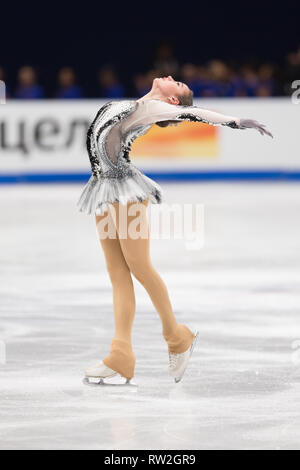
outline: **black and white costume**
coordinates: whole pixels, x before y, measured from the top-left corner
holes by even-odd
[[[149,197],[152,203],[161,203],[163,199],[163,192],[161,187],[154,181],[141,172],[130,160],[129,154],[133,141],[140,136],[145,134],[155,123],[168,120],[177,121],[193,121],[207,123],[213,125],[222,125],[237,129],[243,129],[238,118],[221,114],[194,106],[187,106],[173,105],[157,99],[145,100],[139,101],[130,100],[116,101],[110,101],[101,107],[88,131],[87,138],[87,148],[91,164],[92,174],[81,195],[77,204],[80,211],[89,214],[102,214],[108,208],[108,204],[114,202],[125,204],[130,201],[142,201]]]

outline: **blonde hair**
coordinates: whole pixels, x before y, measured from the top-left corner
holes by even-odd
[[[179,105],[177,106],[192,106],[193,104],[193,92],[191,89],[189,92],[182,95],[178,95]],[[173,123],[177,123],[181,121],[176,121],[172,120],[170,121],[162,121],[155,123],[160,127],[166,127],[170,124]]]

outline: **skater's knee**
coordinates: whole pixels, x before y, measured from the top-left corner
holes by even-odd
[[[141,284],[145,284],[150,277],[153,272],[153,267],[151,263],[150,262],[141,264],[139,262],[138,264],[133,262],[129,266],[130,270],[133,275]]]
[[[130,271],[128,267],[124,266],[119,266],[111,265],[107,264],[107,270],[109,275],[110,281],[111,279],[112,284],[118,284],[125,281],[126,280],[130,280],[131,278]]]

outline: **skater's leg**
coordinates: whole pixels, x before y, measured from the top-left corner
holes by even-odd
[[[103,364],[116,372],[129,379],[134,376],[135,358],[132,348],[132,340],[131,336],[136,306],[133,282],[129,268],[124,258],[120,245],[116,229],[113,229],[114,222],[107,211],[101,216],[96,215],[96,222],[99,239],[104,253],[107,270],[111,281],[113,292],[114,321],[115,333],[110,345],[110,354],[104,358]]]
[[[111,238],[106,236],[108,227],[104,225],[105,219],[110,223],[114,223],[106,211],[102,216],[96,215],[96,222],[99,239],[104,253],[106,266],[110,279],[112,285],[113,293],[114,323],[115,330],[114,339],[126,341],[131,343],[131,336],[136,306],[133,282],[129,268],[122,252],[117,232],[115,231],[116,238]]]
[[[127,264],[131,272],[135,277],[146,289],[161,319],[162,325],[162,333],[168,344],[170,352],[180,353],[186,350],[192,343],[194,336],[192,332],[184,325],[178,324],[172,308],[167,288],[163,280],[153,266],[150,257],[150,232],[148,224],[146,211],[149,200],[147,200],[142,203],[130,203],[126,206],[114,204],[115,214],[115,219],[118,231],[121,248]],[[139,224],[135,223],[138,216]],[[124,222],[126,219],[126,227]],[[139,237],[136,236],[140,233]]]

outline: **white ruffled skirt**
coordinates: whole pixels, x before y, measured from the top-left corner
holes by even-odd
[[[133,201],[139,202],[143,201],[149,197],[150,202],[156,204],[161,203],[164,198],[164,194],[162,188],[154,181],[141,172],[136,166],[132,165],[133,175],[122,179],[112,178],[97,178],[92,175],[83,190],[77,204],[80,211],[90,215],[91,214],[101,215],[107,210],[110,203],[117,202],[124,205]]]

